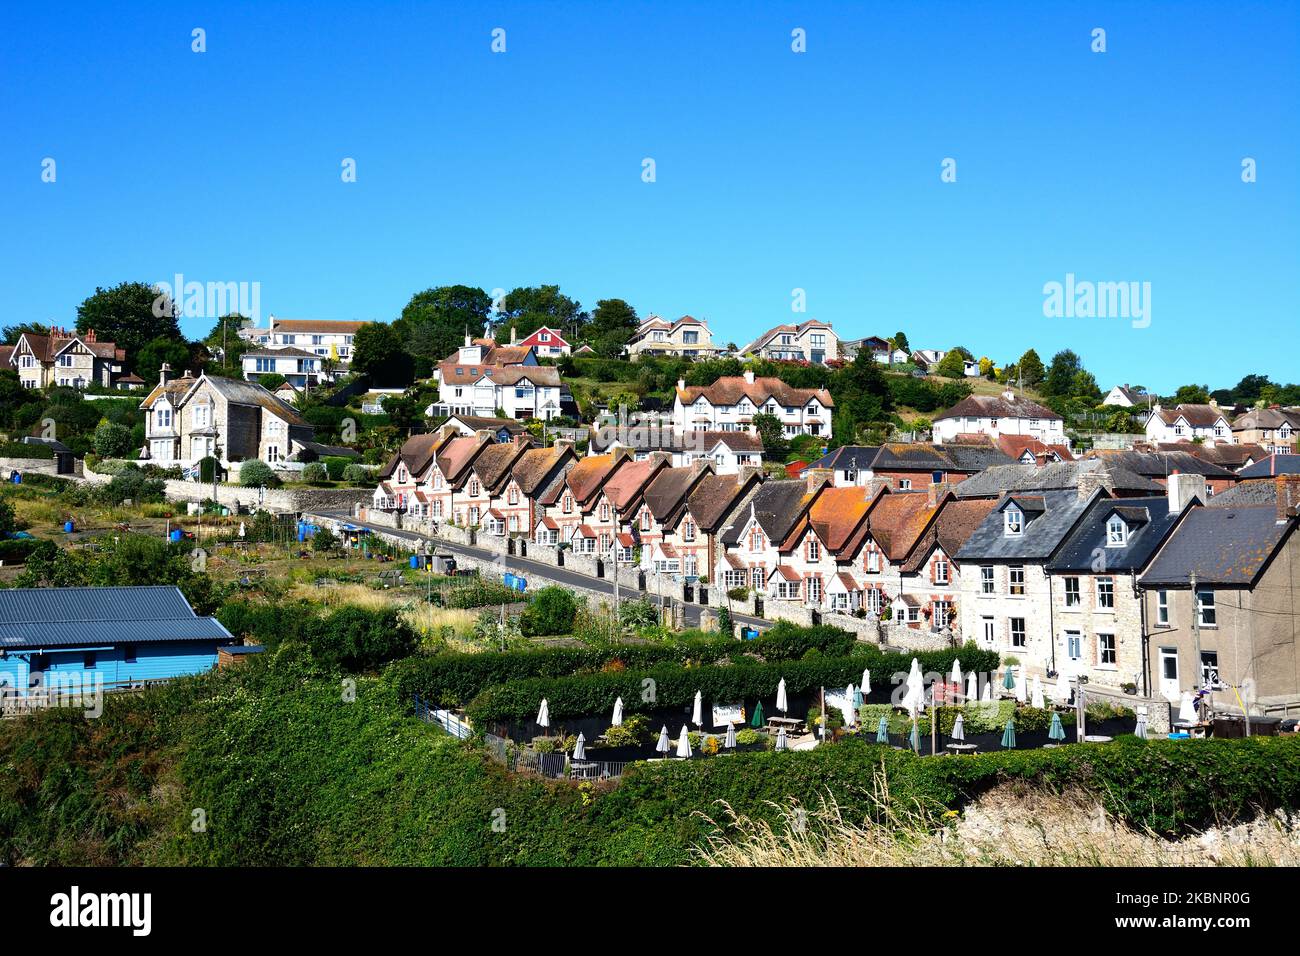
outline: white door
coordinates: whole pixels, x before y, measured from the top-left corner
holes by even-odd
[[[982,629],[983,639],[986,647],[993,647],[995,640],[994,618],[986,616],[982,618]]]
[[[1178,659],[1177,648],[1161,647],[1159,653],[1159,689],[1161,694],[1171,701],[1177,701],[1180,697],[1180,689]]]

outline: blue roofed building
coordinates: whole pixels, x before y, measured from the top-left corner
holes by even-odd
[[[198,616],[175,585],[142,587],[91,587],[0,590],[0,695],[24,694],[31,688],[58,682],[72,682],[111,690],[203,672],[217,665],[218,649],[239,643],[216,618]]]

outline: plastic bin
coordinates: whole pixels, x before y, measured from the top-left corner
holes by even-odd
[[[64,524],[63,529],[65,533],[72,533],[74,530],[74,520],[67,520]]]

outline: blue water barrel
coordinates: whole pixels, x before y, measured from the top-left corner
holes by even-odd
[[[419,555],[412,554],[409,559],[409,567],[412,569],[419,569],[421,566],[421,560]]]
[[[181,541],[183,536],[183,531],[180,529],[173,529],[170,533],[169,537],[173,543]]]
[[[13,483],[17,484],[21,484],[22,476],[20,472],[14,471],[12,478]]]
[[[70,533],[74,531],[74,521],[70,519],[64,523],[64,527],[63,529],[65,533]]]
[[[1190,739],[1189,733],[1185,732],[1171,732],[1166,736],[1171,740],[1185,740]]]

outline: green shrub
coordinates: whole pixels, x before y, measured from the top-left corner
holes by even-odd
[[[347,465],[340,470],[339,479],[355,485],[364,485],[373,483],[375,474],[373,470],[356,463]],[[331,465],[331,475],[333,474]]]
[[[202,483],[210,484],[218,480],[221,476],[221,467],[220,462],[215,456],[206,456],[199,461],[199,478]]]
[[[550,586],[541,589],[533,597],[521,616],[521,628],[525,636],[567,635],[572,632],[579,602],[572,591],[558,586]]]
[[[53,450],[49,446],[42,444],[32,444],[13,441],[0,443],[0,458],[31,459],[52,460],[54,456]]]
[[[282,483],[274,471],[268,464],[258,459],[243,462],[240,468],[240,484],[245,487],[277,487]]]
[[[327,482],[330,478],[329,473],[325,465],[319,462],[313,462],[304,466],[302,473],[302,479],[306,482],[316,483],[321,482]]]

